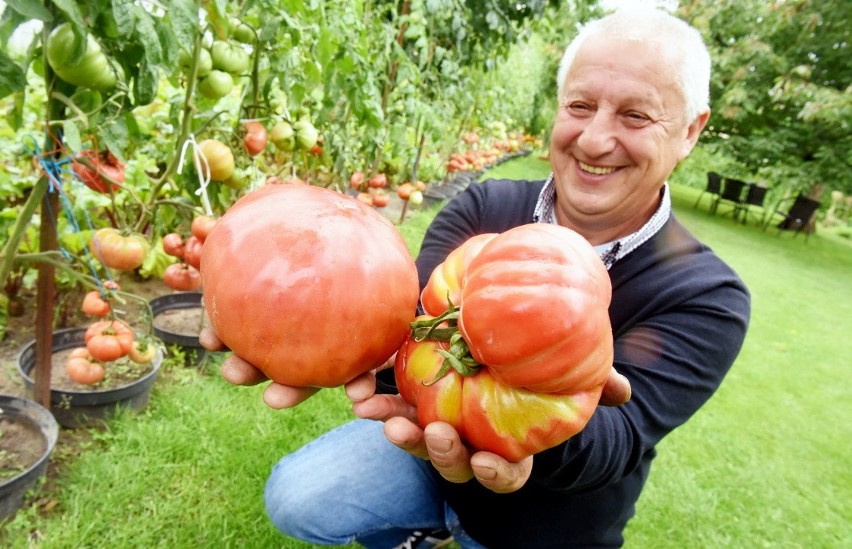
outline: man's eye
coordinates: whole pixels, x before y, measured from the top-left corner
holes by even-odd
[[[566,108],[571,112],[580,114],[581,113],[588,113],[591,109],[587,104],[574,102],[570,102],[566,104]]]
[[[650,120],[648,116],[638,112],[629,112],[622,115],[628,124],[635,126],[647,124]]]

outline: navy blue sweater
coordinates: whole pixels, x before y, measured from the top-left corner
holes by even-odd
[[[738,354],[744,340],[750,312],[749,292],[736,274],[708,248],[697,240],[672,216],[654,237],[614,264],[609,271],[614,291],[610,311],[615,347],[615,368],[632,382],[632,399],[618,408],[599,406],[584,430],[561,445],[536,455],[531,478],[521,490],[510,494],[494,494],[473,480],[463,484],[448,483],[435,472],[435,478],[468,534],[490,548],[615,547],[623,544],[623,530],[633,513],[659,440],[695,413],[716,390]],[[472,185],[445,206],[427,230],[417,262],[422,288],[431,272],[451,251],[474,234],[503,231],[532,221],[533,211],[543,182],[493,180]]]

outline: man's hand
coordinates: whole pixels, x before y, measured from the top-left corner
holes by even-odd
[[[510,462],[495,454],[484,451],[473,453],[464,445],[455,429],[449,424],[435,421],[422,430],[415,422],[403,417],[394,417],[385,422],[385,435],[391,442],[410,453],[429,460],[444,478],[452,482],[463,483],[474,478],[485,487],[497,493],[509,493],[520,489],[528,480],[532,470],[533,456],[528,457],[516,463]]]
[[[265,374],[251,364],[233,354],[223,361],[220,372],[225,380],[235,385],[248,386],[255,385],[269,380]],[[319,388],[299,388],[282,385],[273,382],[264,390],[263,399],[268,406],[274,409],[280,409],[293,407],[299,404],[317,392]],[[223,351],[228,350],[217,336],[211,327],[207,326],[202,329],[199,338],[201,345],[211,351]]]

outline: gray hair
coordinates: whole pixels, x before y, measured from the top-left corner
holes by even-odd
[[[708,50],[699,31],[682,20],[661,10],[644,7],[630,7],[619,9],[611,14],[590,22],[583,26],[564,52],[557,75],[558,99],[562,100],[565,80],[581,46],[587,38],[598,35],[604,35],[615,39],[651,42],[658,45],[661,51],[670,55],[676,64],[677,81],[685,101],[685,119],[691,122],[701,113],[709,110],[709,94],[711,62]]]

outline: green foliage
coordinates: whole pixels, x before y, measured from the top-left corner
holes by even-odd
[[[785,2],[695,1],[683,4],[679,12],[703,31],[709,45],[714,62],[714,75],[711,93],[713,111],[705,138],[716,150],[734,158],[743,170],[794,191],[819,191],[822,186],[850,193],[852,186],[848,174],[852,165],[852,93],[852,56],[847,34],[852,20],[844,2],[819,2],[807,0]]]

